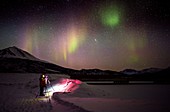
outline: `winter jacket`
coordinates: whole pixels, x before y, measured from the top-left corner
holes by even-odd
[[[45,87],[46,86],[46,82],[44,77],[42,77],[38,80],[40,80],[40,87]]]

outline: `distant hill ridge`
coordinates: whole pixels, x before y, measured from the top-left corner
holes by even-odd
[[[88,69],[76,70],[68,68],[65,68],[55,64],[42,60],[39,59],[27,52],[14,46],[12,47],[11,47],[0,50],[0,73],[49,73],[62,74],[66,74],[70,76],[70,77],[74,79],[87,80],[109,80],[113,81],[117,83],[127,83],[130,81],[152,81],[155,83],[168,83],[169,85],[170,81],[169,75],[170,73],[170,67],[164,69],[154,68],[149,68],[138,71],[133,69],[126,69],[122,71],[117,72],[117,71],[106,70],[94,69]]]

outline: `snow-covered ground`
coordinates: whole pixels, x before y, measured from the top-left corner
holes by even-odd
[[[39,92],[39,76],[42,74],[5,74],[1,73],[0,84],[0,112],[170,112],[170,107],[169,103],[170,97],[170,85],[89,85],[84,82],[80,82],[77,80],[73,80],[67,79],[70,77],[56,74],[48,74],[49,78],[51,79],[51,83],[52,87],[50,85],[48,89],[56,92],[52,96],[47,98],[45,97],[35,97]]]

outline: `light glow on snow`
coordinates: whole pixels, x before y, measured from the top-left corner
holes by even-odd
[[[72,79],[61,79],[57,84],[51,85],[52,86],[48,88],[47,91],[48,91],[47,96],[52,96],[54,92],[55,93],[58,92],[63,93],[61,92],[66,93],[73,92],[77,89],[78,89],[79,86],[82,82],[80,80],[74,79],[76,80]]]

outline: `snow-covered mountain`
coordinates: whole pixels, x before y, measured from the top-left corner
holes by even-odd
[[[149,69],[144,69],[140,71],[140,74],[153,73],[155,73],[161,71],[163,69],[157,68],[147,68]]]
[[[120,72],[127,75],[132,75],[140,73],[139,72],[139,71],[132,69],[126,69],[122,71],[120,71]]]
[[[12,47],[11,47],[0,50],[0,72],[9,73],[40,73],[44,72],[53,73],[67,73],[72,70],[67,68],[66,68],[50,63],[46,61],[42,60],[39,59],[27,52],[14,46]]]
[[[137,71],[139,70],[130,69],[126,69],[122,71],[119,71],[122,73],[128,75],[133,75],[146,74],[151,74],[156,73],[162,70],[163,69],[157,68],[148,68],[146,69],[141,70]]]
[[[17,46],[12,46],[14,47],[11,47],[0,50],[0,58],[19,58],[24,59],[35,60],[39,61],[41,60],[35,57],[29,53],[23,50],[16,47]]]

